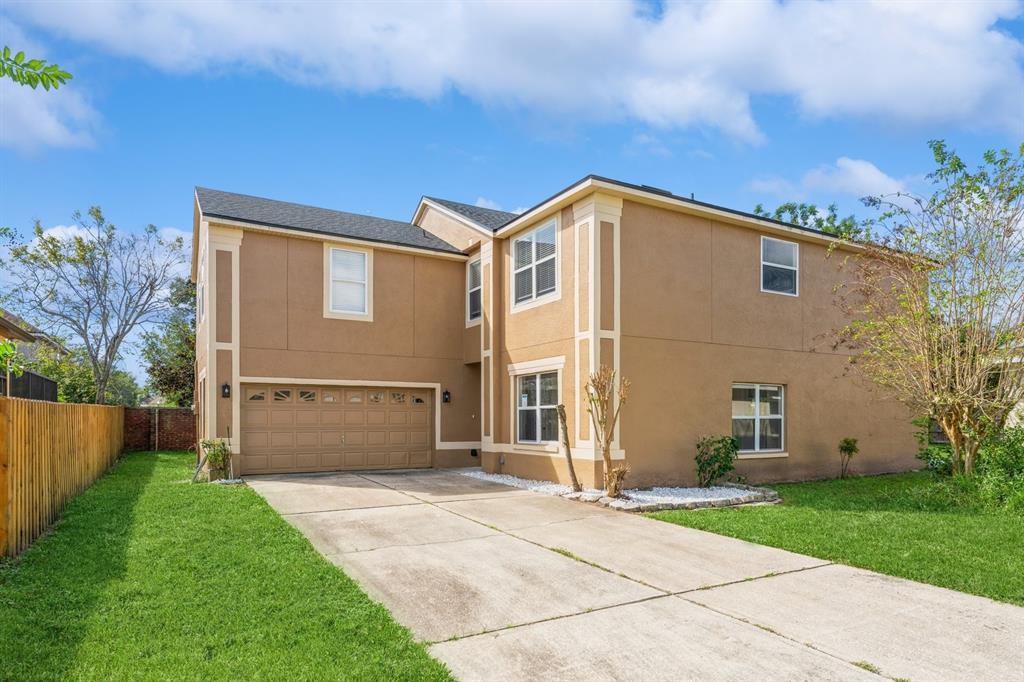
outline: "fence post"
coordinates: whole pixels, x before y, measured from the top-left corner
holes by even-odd
[[[11,478],[9,474],[10,460],[10,440],[11,436],[10,419],[10,401],[0,396],[0,556],[14,555],[9,546],[9,539],[12,496],[10,489]]]

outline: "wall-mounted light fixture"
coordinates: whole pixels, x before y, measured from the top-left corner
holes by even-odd
[[[442,394],[442,402],[445,403],[450,403],[451,401],[451,394],[449,390],[444,390]]]
[[[224,398],[231,398],[231,387],[229,383],[224,383],[221,388],[221,396]]]

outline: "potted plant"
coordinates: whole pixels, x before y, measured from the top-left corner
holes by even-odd
[[[210,481],[220,480],[228,478],[228,474],[230,466],[230,451],[226,441],[222,439],[206,439],[200,442],[205,454],[209,473],[208,477]]]

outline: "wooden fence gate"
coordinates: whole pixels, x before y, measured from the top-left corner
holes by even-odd
[[[58,403],[0,397],[0,555],[15,556],[23,551],[57,519],[67,501],[83,491],[113,465],[123,450],[124,407]]]

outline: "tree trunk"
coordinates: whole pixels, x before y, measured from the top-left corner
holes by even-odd
[[[571,480],[571,487],[574,492],[581,492],[582,488],[579,482],[575,471],[571,453],[570,442],[567,424],[566,414],[564,405],[560,404],[556,408],[563,438],[563,442],[569,475]]]

